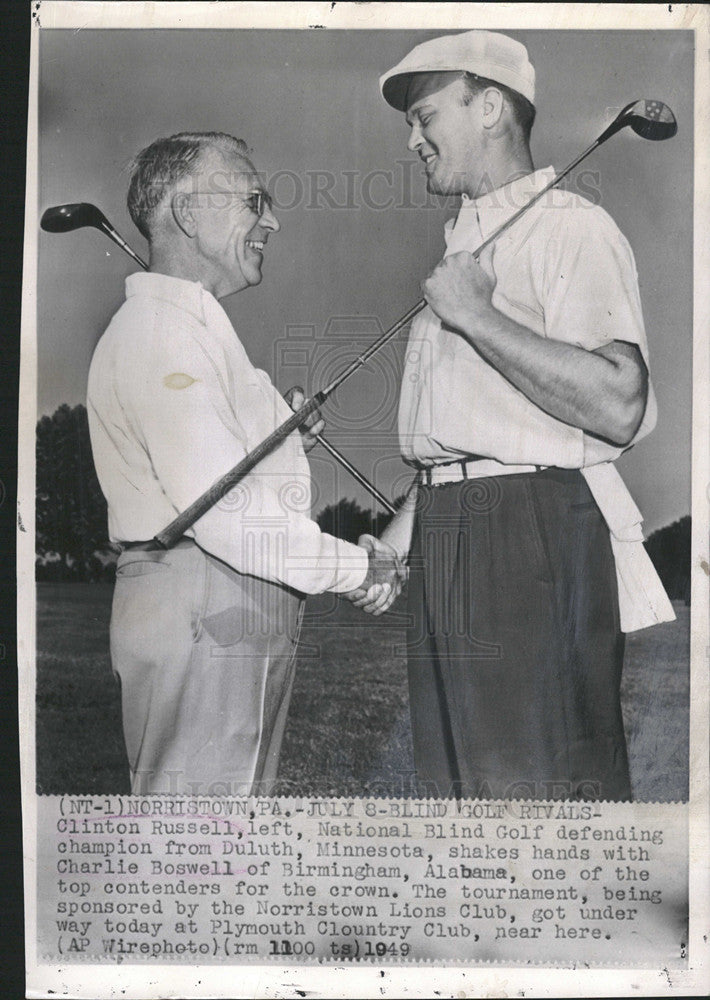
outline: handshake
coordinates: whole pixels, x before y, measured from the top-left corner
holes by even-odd
[[[359,538],[358,545],[368,552],[368,568],[365,578],[358,589],[342,595],[354,605],[375,616],[379,616],[388,610],[401,591],[403,584],[407,581],[408,570],[393,547],[386,542],[379,540],[373,536],[365,534]]]

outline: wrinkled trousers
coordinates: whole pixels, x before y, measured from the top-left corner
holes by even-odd
[[[575,470],[548,469],[537,472],[421,487],[410,559],[408,669],[415,760],[421,795],[448,797],[625,800],[632,796],[620,700],[624,644],[619,622],[616,576],[608,529],[581,474]]]
[[[133,793],[272,795],[294,676],[295,654],[302,609],[301,596],[280,586],[240,574],[186,539],[167,552],[125,551],[119,556],[111,620],[111,657],[114,671],[120,681],[124,733]]]

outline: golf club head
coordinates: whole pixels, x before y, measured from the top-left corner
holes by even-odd
[[[105,216],[95,205],[88,203],[72,203],[48,208],[43,214],[39,224],[44,231],[55,233],[64,233],[87,227],[93,227],[105,230],[107,223]]]
[[[654,141],[664,140],[675,135],[678,127],[675,117],[669,106],[659,100],[647,99],[643,99],[632,102],[624,107],[600,138],[600,143],[621,129],[628,126],[637,134],[643,138]]]

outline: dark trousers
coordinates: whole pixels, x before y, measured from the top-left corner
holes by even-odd
[[[626,746],[620,703],[623,637],[620,633],[615,569],[608,529],[580,472],[548,468],[537,473],[469,480],[440,486],[421,486],[410,561],[408,667],[415,760],[422,795],[505,798],[626,800],[631,797]]]

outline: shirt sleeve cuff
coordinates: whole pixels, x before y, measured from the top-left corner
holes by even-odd
[[[327,590],[337,593],[347,593],[358,588],[364,581],[368,568],[368,554],[364,549],[357,545],[337,539],[336,544],[336,565],[333,581]]]

